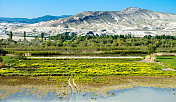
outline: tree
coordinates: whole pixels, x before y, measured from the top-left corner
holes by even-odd
[[[148,49],[146,50],[148,50],[148,54],[156,53],[155,52],[157,47],[153,45],[148,45]]]
[[[13,34],[11,30],[9,34],[9,39],[12,40],[12,39]]]
[[[0,56],[3,56],[7,54],[7,51],[3,50],[0,45]],[[1,59],[0,58],[0,60],[1,60]]]
[[[1,56],[0,58],[0,62],[3,62],[3,60]]]
[[[63,46],[63,42],[62,41],[58,41],[56,45],[59,47]]]
[[[24,30],[24,40],[26,40],[26,32]]]
[[[48,39],[51,40],[51,36],[49,35]]]
[[[49,41],[46,41],[46,46],[51,46],[51,42],[52,44],[51,40],[47,40]]]
[[[43,41],[44,35],[44,33],[41,33],[41,37]]]

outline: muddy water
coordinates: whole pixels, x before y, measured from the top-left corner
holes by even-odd
[[[48,80],[48,78],[28,77],[0,77],[0,102],[63,102],[117,102],[176,102],[176,88],[176,78],[174,77],[159,76],[155,77],[145,76],[109,76],[103,78],[109,79],[109,84],[103,84],[105,83],[100,84],[96,83],[87,83],[89,84],[78,83],[78,80],[71,79],[69,78],[64,84],[64,82]]]
[[[0,102],[61,102],[59,101],[64,102],[175,102],[176,98],[176,89],[170,88],[163,88],[145,87],[135,87],[133,88],[123,89],[115,91],[110,91],[106,93],[106,96],[104,96],[100,93],[98,93],[100,94],[91,92],[89,93],[80,93],[70,94],[67,96],[58,97],[55,92],[51,93],[49,92],[48,94],[41,97],[39,97],[35,95],[30,94],[26,95],[26,91],[22,92],[23,93],[18,93],[11,95],[6,98],[1,100]]]

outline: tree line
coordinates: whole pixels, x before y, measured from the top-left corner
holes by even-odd
[[[31,40],[30,41],[26,40],[26,32],[24,32],[24,40],[14,41],[12,32],[10,32],[9,37],[9,39],[5,40],[0,40],[0,44],[3,48],[13,50],[17,49],[23,51],[23,50],[27,51],[31,51],[32,48],[34,52],[35,51],[58,51],[68,53],[86,53],[90,52],[91,53],[99,51],[104,51],[129,50],[125,52],[131,51],[135,51],[135,50],[139,52],[142,51],[150,53],[154,53],[156,50],[161,51],[171,50],[173,51],[176,47],[176,38],[175,36],[165,35],[155,35],[157,36],[146,35],[143,37],[135,37],[129,34],[130,35],[103,35],[97,36],[92,35],[82,36],[78,36],[74,33],[69,34],[69,33],[60,34],[55,36],[47,36],[46,38],[44,32],[43,34],[42,32],[40,37],[35,37],[35,39]]]

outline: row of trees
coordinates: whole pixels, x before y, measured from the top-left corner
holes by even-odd
[[[84,39],[82,40],[88,39],[86,40],[98,38],[102,39],[103,38],[112,39],[125,38],[123,39],[136,38],[130,34],[127,35],[105,35],[97,36],[99,35],[93,36],[95,35],[91,36],[88,35],[84,36],[80,36],[79,38]],[[77,37],[75,33],[68,34],[70,33],[68,33],[60,34],[55,36],[51,36],[45,37],[44,35],[46,34],[42,32],[40,38],[42,38],[43,41],[44,38],[48,38],[50,40],[62,40],[60,39],[65,40],[74,40],[78,38],[78,36]],[[142,38],[151,39],[169,39],[176,40],[176,37],[175,36],[165,35],[160,35],[152,36],[150,35],[146,35]],[[9,39],[11,39],[12,41],[13,34],[11,30],[9,34]],[[24,35],[24,41],[26,38],[26,33],[24,30],[23,37]],[[38,37],[37,35],[36,37]]]
[[[13,41],[12,38],[13,35],[11,31],[9,35],[10,40],[0,40],[0,44],[3,45],[4,48],[21,49],[27,48],[25,49],[28,50],[32,49],[35,51],[42,49],[43,50],[52,50],[58,47],[61,48],[68,48],[63,50],[66,52],[74,51],[75,50],[71,48],[76,48],[82,52],[89,52],[104,51],[123,50],[135,50],[148,51],[148,53],[152,53],[156,51],[154,50],[165,50],[172,49],[172,50],[176,48],[176,38],[175,36],[163,35],[158,36],[158,35],[155,36],[147,35],[143,37],[135,37],[131,35],[111,35],[91,36],[76,36],[76,34],[75,33],[69,34],[68,33],[54,36],[51,36],[45,37],[43,32],[40,37],[36,37],[34,40],[28,41],[26,39],[26,32],[24,32],[24,41]]]
[[[13,39],[13,34],[11,30],[9,34],[9,39],[12,40],[13,40],[12,37]],[[24,40],[26,40],[26,34],[25,30],[23,34]],[[44,33],[41,33],[41,37],[43,40],[44,36]]]

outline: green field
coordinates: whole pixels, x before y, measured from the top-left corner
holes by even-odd
[[[157,61],[162,62],[166,65],[170,67],[171,68],[176,69],[176,56],[158,56],[157,59]]]
[[[63,75],[68,76],[72,75],[79,76],[119,76],[124,75],[139,76],[149,76],[166,75],[175,76],[176,74],[175,72],[165,71],[161,71],[162,68],[163,67],[155,63],[149,63],[137,62],[142,59],[29,59],[21,60],[12,58],[14,57],[8,58],[10,57],[4,57],[4,58],[6,62],[6,68],[0,69],[0,74],[6,76],[61,76]]]

